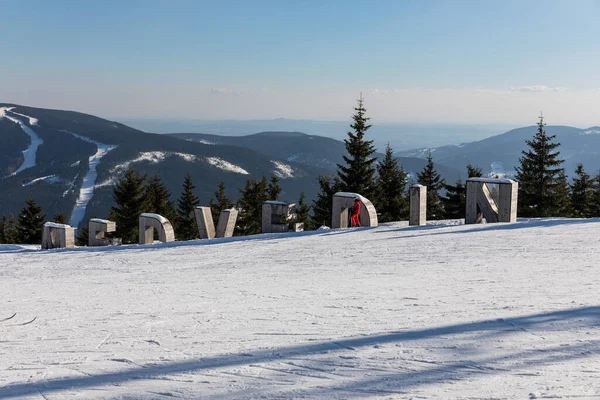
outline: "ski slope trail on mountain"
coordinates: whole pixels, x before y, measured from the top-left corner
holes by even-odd
[[[149,245],[41,251],[34,246],[0,245],[0,319],[16,316],[0,323],[0,398],[160,399],[165,398],[240,399],[346,399],[371,398],[394,399],[595,399],[600,393],[600,275],[597,270],[600,247],[600,219],[522,219],[513,224],[461,225],[458,221],[445,221],[412,228],[403,223],[384,224],[378,227],[255,236]]]
[[[20,128],[30,137],[30,144],[27,149],[22,151],[24,159],[23,163],[19,167],[19,168],[12,173],[11,176],[15,175],[26,169],[31,168],[36,166],[36,160],[38,147],[43,144],[43,139],[32,129],[28,126],[20,119],[13,115],[18,115],[28,119],[31,125],[38,125],[38,120],[34,118],[18,113],[12,112],[13,107],[0,107],[0,118],[5,118],[15,123],[19,124]]]
[[[96,153],[89,157],[88,162],[89,167],[88,171],[84,177],[75,206],[72,211],[69,224],[74,227],[78,227],[85,215],[86,209],[89,202],[93,196],[97,177],[97,173],[96,169],[102,158],[117,146],[113,146],[104,144],[73,132],[63,130],[63,131],[92,144],[96,145],[97,149]]]

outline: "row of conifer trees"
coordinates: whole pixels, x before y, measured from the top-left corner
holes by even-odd
[[[360,98],[353,117],[352,129],[345,140],[346,154],[336,176],[319,176],[318,181],[320,190],[311,208],[302,193],[297,202],[297,221],[304,223],[307,230],[330,224],[333,193],[342,191],[359,193],[372,201],[378,212],[380,222],[406,220],[408,216],[408,185],[415,182],[427,186],[427,219],[465,218],[466,187],[459,178],[454,185],[446,183],[436,170],[430,153],[424,168],[412,179],[395,157],[393,149],[388,145],[381,161],[374,157],[375,150],[372,140],[367,140],[365,136],[370,127],[362,98]],[[571,184],[567,180],[555,137],[546,135],[544,119],[540,117],[537,132],[532,139],[526,141],[527,149],[523,151],[516,172],[516,179],[519,183],[519,216],[528,217],[595,217],[600,216],[600,175],[591,177],[579,163]],[[194,207],[201,204],[194,192],[195,187],[189,173],[185,176],[181,193],[177,201],[172,201],[170,193],[157,175],[149,178],[130,168],[116,184],[113,193],[114,204],[110,207],[109,218],[117,222],[117,231],[114,236],[122,238],[124,243],[137,242],[138,219],[141,212],[153,212],[164,216],[172,222],[178,241],[197,238],[197,229],[193,214]],[[260,233],[262,203],[267,200],[277,200],[281,192],[278,178],[272,175],[269,181],[264,175],[261,180],[248,179],[235,205],[240,211],[236,228],[236,235],[248,235]],[[41,227],[46,220],[41,208],[30,198],[17,218],[4,216],[0,221],[0,243],[39,243],[41,239]],[[209,203],[215,223],[221,211],[234,206],[234,201],[226,195],[225,185],[221,181]],[[481,177],[481,169],[468,164],[466,177]],[[82,228],[79,235],[80,244],[87,243],[87,230]],[[54,222],[65,223],[65,216],[54,215]]]

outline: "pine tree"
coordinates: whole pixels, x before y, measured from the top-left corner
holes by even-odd
[[[267,188],[267,192],[268,200],[278,200],[278,198],[282,191],[282,189],[279,184],[279,179],[276,175],[271,175],[270,181]]]
[[[468,178],[475,177],[475,178],[482,177],[482,169],[478,167],[473,166],[471,163],[468,163],[467,166],[467,176]]]
[[[566,180],[564,176],[564,170],[561,166],[565,160],[559,159],[560,151],[555,151],[561,144],[553,141],[555,136],[547,136],[543,116],[540,116],[537,132],[531,140],[525,140],[529,149],[523,151],[519,161],[520,165],[516,169],[516,178],[519,183],[518,209],[521,216],[528,217],[541,217],[558,216],[564,213],[565,196]]]
[[[353,116],[354,123],[350,126],[354,132],[347,132],[348,138],[344,140],[347,154],[342,157],[346,165],[338,164],[338,175],[342,184],[342,190],[348,192],[352,192],[360,194],[368,198],[372,198],[376,189],[374,179],[375,170],[374,165],[376,158],[374,157],[375,149],[372,141],[365,140],[364,136],[371,126],[367,124],[369,119],[365,115],[366,111],[362,95],[358,100],[358,106],[354,108],[355,112]]]
[[[267,179],[263,176],[260,182],[255,179],[247,179],[245,188],[240,191],[241,197],[238,201],[237,205],[239,210],[236,232],[239,235],[251,235],[261,233],[262,208],[262,204],[269,199]]]
[[[593,214],[594,182],[590,175],[585,172],[581,163],[576,166],[575,175],[571,188],[571,207],[574,217],[583,218],[590,218]]]
[[[42,208],[36,204],[36,202],[32,199],[26,200],[26,206],[21,211],[19,215],[16,230],[17,239],[18,243],[29,244],[41,244],[42,227],[45,221],[45,215],[42,215]]]
[[[222,180],[218,186],[217,191],[214,192],[215,200],[210,199],[209,204],[213,218],[214,223],[217,224],[220,214],[224,210],[229,209],[233,207],[233,203],[231,199],[226,195],[225,188],[225,184]]]
[[[445,184],[444,187],[446,191],[446,196],[441,198],[444,211],[445,219],[458,219],[465,218],[466,208],[466,187],[459,178],[454,185]]]
[[[66,218],[64,214],[60,213],[58,213],[54,215],[53,222],[60,224],[67,224]]]
[[[442,198],[442,202],[444,209],[445,218],[452,219],[458,219],[465,218],[466,208],[466,187],[459,178],[455,185],[443,184],[447,194]],[[479,168],[474,166],[469,163],[467,166],[467,178],[476,177],[482,177],[482,170]]]
[[[320,191],[317,195],[316,199],[313,203],[313,215],[311,219],[311,224],[313,227],[330,226],[332,219],[332,203],[334,194],[342,190],[342,184],[339,177],[318,176],[318,182],[320,187]]]
[[[17,238],[16,223],[14,216],[9,217],[3,216],[0,222],[0,243],[9,244],[13,244],[17,242]]]
[[[570,201],[571,197],[571,193],[569,184],[564,169],[562,169],[559,173],[557,178],[557,182],[554,191],[556,197],[555,210],[555,215],[561,217],[570,217],[572,214],[571,203]]]
[[[178,219],[178,223],[176,233],[178,240],[190,240],[198,238],[198,228],[195,220],[194,209],[200,205],[200,201],[193,191],[195,188],[190,174],[186,173],[183,185],[183,190],[177,203]]]
[[[312,229],[310,218],[310,206],[306,202],[305,196],[304,192],[301,192],[296,208],[296,222],[304,224],[304,230],[306,231]]]
[[[123,243],[138,243],[138,226],[140,214],[144,212],[144,183],[146,176],[140,175],[137,171],[130,167],[125,174],[116,184],[114,188],[113,195],[114,205],[110,207],[109,218],[116,222],[116,229],[115,236],[122,238]]]
[[[429,220],[444,219],[443,210],[443,206],[441,201],[439,191],[444,187],[445,182],[436,171],[431,154],[430,152],[427,159],[427,163],[421,172],[417,174],[417,180],[420,185],[427,186],[427,219]]]
[[[168,219],[176,230],[178,219],[177,210],[174,202],[170,200],[171,194],[164,184],[162,182],[159,176],[156,174],[148,180],[144,189],[144,212],[155,213],[160,215]]]
[[[386,147],[384,159],[378,162],[377,167],[378,176],[377,179],[377,195],[375,196],[376,208],[379,214],[379,222],[385,222],[406,220],[408,216],[408,200],[406,194],[406,186],[408,182],[408,175],[398,163],[398,159],[394,157],[393,150],[388,143]]]

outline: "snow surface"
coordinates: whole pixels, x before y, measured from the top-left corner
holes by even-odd
[[[207,157],[206,160],[209,164],[213,166],[226,171],[246,175],[250,174],[246,170],[236,165],[229,162],[218,157]]]
[[[89,202],[92,198],[94,193],[96,180],[97,180],[97,173],[96,169],[102,158],[111,151],[117,147],[101,143],[73,132],[67,131],[63,131],[80,139],[93,144],[97,146],[97,152],[88,158],[89,167],[88,171],[84,177],[75,205],[70,218],[70,225],[77,228],[85,216],[86,209]]]
[[[358,197],[361,202],[366,203],[370,203],[370,201],[365,197],[359,194],[348,192],[337,192],[336,191],[335,196],[345,197],[354,198]]]
[[[176,156],[184,159],[185,161],[192,162],[196,161],[196,156],[192,154],[173,152],[154,151],[150,152],[142,152],[138,154],[137,158],[133,159],[117,165],[113,169],[113,171],[121,171],[127,169],[132,163],[145,162],[149,162],[153,164],[159,163],[163,161],[168,157],[172,156]]]
[[[29,144],[28,148],[22,151],[24,157],[24,161],[16,171],[11,174],[11,177],[26,169],[31,168],[36,166],[36,159],[38,147],[43,144],[43,140],[39,137],[35,131],[34,131],[21,120],[8,114],[10,113],[19,115],[29,119],[31,125],[38,125],[37,119],[21,114],[16,113],[12,111],[15,107],[0,107],[0,119],[5,118],[15,123],[18,123],[21,128],[30,138],[31,143]],[[36,123],[32,123],[33,120]]]
[[[403,399],[525,399],[532,398],[597,399],[600,392],[600,276],[597,272],[600,237],[600,220],[551,219],[523,220],[514,224],[408,226],[400,222],[379,227],[256,236],[139,246],[38,250],[39,246],[0,245],[0,319],[18,313],[13,319],[0,323],[0,398],[63,399],[159,399],[163,398],[242,399],[345,399],[368,398]]]
[[[58,183],[62,182],[62,179],[55,174],[51,175],[36,178],[21,185],[23,186],[27,186],[40,182],[44,181],[48,183]]]
[[[600,134],[600,130],[596,129],[590,129],[583,132],[584,135],[595,134]]]
[[[67,224],[63,224],[52,222],[45,222],[44,225],[46,227],[57,228],[64,229],[71,228],[71,226]]]
[[[275,160],[271,160],[271,162],[275,165],[275,169],[276,168],[273,174],[279,178],[284,179],[294,178],[294,172],[293,168],[289,165]]]
[[[33,126],[39,126],[39,120],[36,118],[32,117],[19,113],[16,112],[11,110],[11,112],[16,115],[21,116],[28,119],[30,125]]]
[[[92,218],[88,221],[93,222],[95,222],[104,224],[108,224],[112,221],[109,220],[97,218]]]
[[[161,224],[169,223],[168,219],[158,214],[154,213],[142,213],[141,216],[158,220]]]
[[[467,182],[471,181],[472,182],[488,183],[493,184],[503,183],[504,184],[511,184],[516,182],[513,180],[502,178],[481,178],[473,177],[467,179]]]

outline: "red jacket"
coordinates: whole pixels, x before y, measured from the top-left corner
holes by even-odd
[[[356,199],[353,206],[351,210],[352,215],[354,215],[359,216],[360,214],[361,205],[361,201],[357,199]]]

